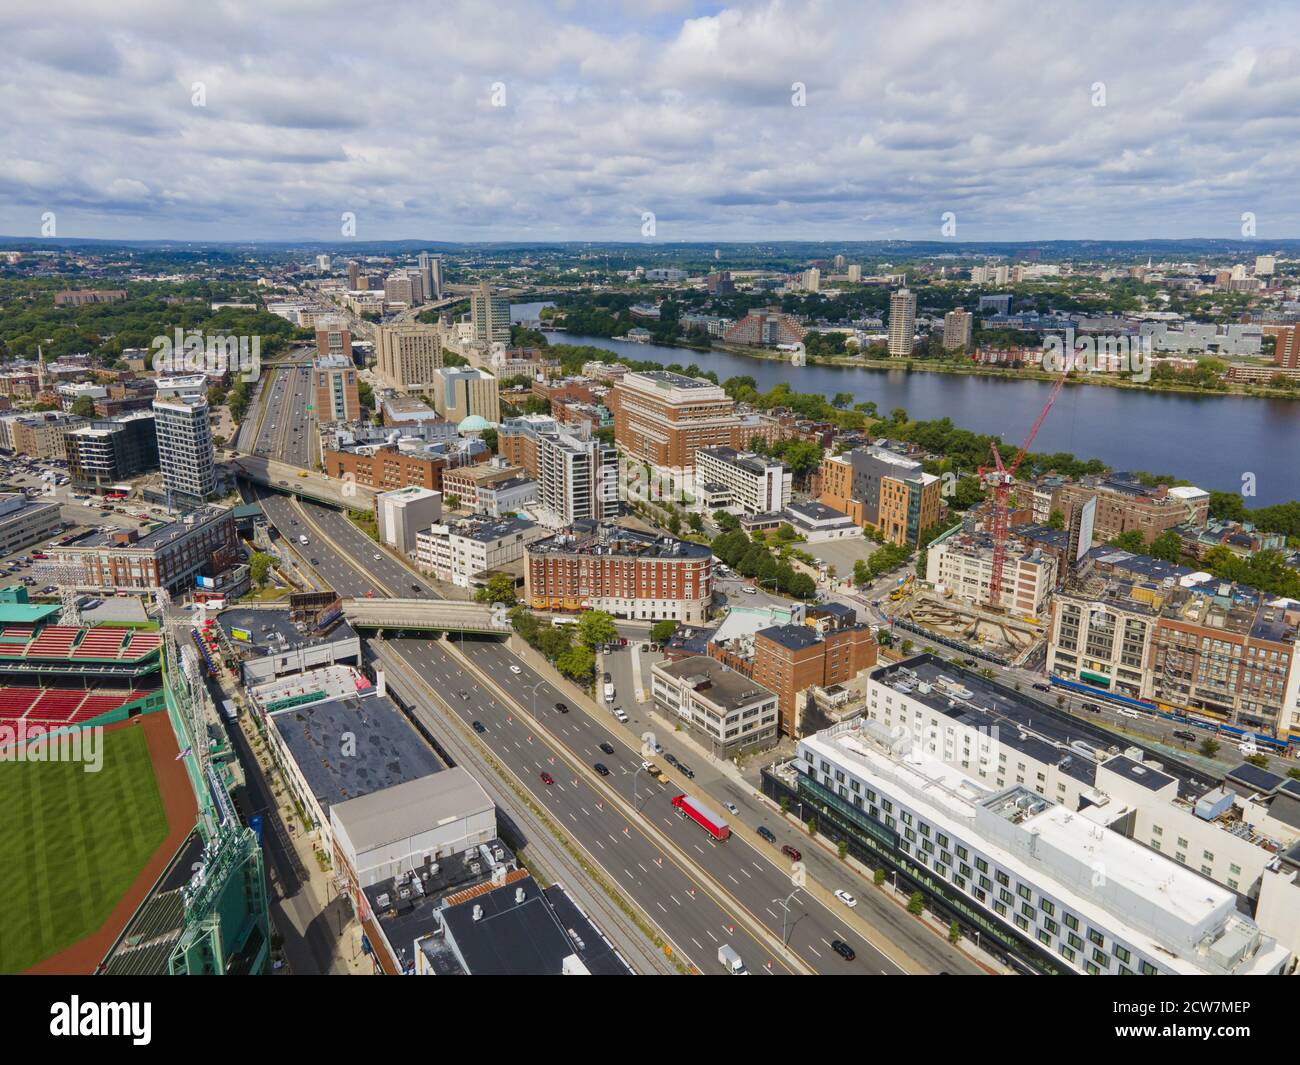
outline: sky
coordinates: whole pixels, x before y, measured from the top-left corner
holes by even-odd
[[[1300,237],[1300,43],[1293,5],[1201,3],[879,2],[763,0],[712,5],[662,0],[335,3],[330,0],[59,0],[6,0],[0,7],[0,234],[29,237],[226,240],[841,240],[997,240]]]

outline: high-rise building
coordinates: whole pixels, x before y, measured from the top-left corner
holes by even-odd
[[[385,301],[389,303],[401,303],[409,307],[415,304],[412,280],[408,274],[402,272],[389,274],[384,283]]]
[[[159,457],[154,415],[149,411],[139,410],[114,419],[96,420],[85,426],[69,431],[65,438],[69,479],[78,488],[91,488],[101,492],[110,486],[158,467]]]
[[[802,277],[802,286],[805,291],[812,293],[820,292],[821,270],[815,267],[811,267],[804,271]]]
[[[1276,260],[1274,256],[1270,255],[1256,256],[1254,271],[1256,277],[1272,276],[1275,272]]]
[[[972,341],[973,329],[973,316],[960,307],[947,313],[944,318],[943,346],[947,350],[951,351],[969,347]]]
[[[316,255],[316,269],[318,273],[323,274],[328,273],[331,268],[331,257],[327,254]]]
[[[442,297],[442,261],[440,256],[434,256],[427,252],[420,252],[417,258],[419,271],[422,277],[424,297],[428,300],[436,300]]]
[[[492,424],[500,421],[498,382],[495,376],[481,369],[469,367],[444,367],[434,371],[435,382],[432,391],[436,412],[447,420],[458,424],[472,416],[477,416]]]
[[[796,344],[804,338],[805,330],[793,316],[773,309],[751,311],[742,319],[726,330],[725,339],[732,342],[760,346],[774,346],[780,344]]]
[[[348,266],[348,275],[349,289],[355,291],[360,288],[360,269],[358,261],[352,260]]]
[[[155,398],[152,406],[157,437],[159,462],[164,487],[173,506],[198,507],[212,497],[215,491],[215,463],[207,399],[171,396]]]
[[[912,355],[915,333],[916,295],[906,288],[900,288],[891,294],[888,330],[888,354],[894,357],[906,357]]]
[[[346,320],[341,318],[318,319],[315,328],[317,354],[321,357],[344,357],[351,363],[352,353],[350,332]]]
[[[477,341],[509,343],[511,330],[510,305],[507,298],[492,295],[488,282],[484,281],[471,295],[471,320],[473,328],[473,339]]]
[[[862,276],[861,267],[858,263],[847,266],[847,275],[848,281],[853,283],[860,282]]]
[[[443,366],[441,335],[436,325],[412,322],[393,325],[380,325],[375,331],[376,371],[386,384],[399,391],[431,390],[437,382],[436,371]]]
[[[1275,333],[1275,348],[1274,361],[1276,366],[1286,369],[1300,369],[1300,326],[1294,325],[1289,325],[1280,328]]]
[[[524,469],[537,483],[537,505],[566,526],[580,520],[608,520],[619,515],[617,449],[591,436],[589,425],[560,426],[550,417],[506,419],[498,430],[498,444],[502,455]]]
[[[351,359],[340,355],[327,355],[313,360],[311,375],[313,383],[313,399],[314,413],[321,424],[343,421],[357,421],[361,416],[358,389],[358,372]]]
[[[738,438],[743,425],[735,411],[735,402],[721,387],[706,379],[688,377],[665,369],[627,374],[612,389],[605,403],[614,415],[615,441],[632,456],[659,467],[694,468],[697,447],[744,446]]]

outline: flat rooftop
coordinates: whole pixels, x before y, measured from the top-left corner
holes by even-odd
[[[696,656],[681,659],[671,663],[658,663],[653,668],[669,676],[687,683],[711,702],[728,711],[746,706],[773,693],[752,679],[730,669],[715,659],[705,656]]]
[[[130,530],[114,529],[110,531],[94,530],[66,545],[62,545],[59,550],[71,549],[154,550],[164,547],[183,537],[223,519],[231,513],[228,507],[207,506],[185,515],[183,519],[166,524],[138,536],[134,542],[118,544],[113,541],[117,532]]]
[[[443,770],[443,766],[393,703],[384,696],[363,697],[351,696],[277,711],[270,716],[312,792],[323,809]],[[356,753],[342,754],[345,749]]]
[[[235,647],[246,647],[264,654],[269,654],[292,647],[334,642],[355,637],[356,633],[346,621],[341,621],[325,635],[317,635],[292,620],[288,610],[231,607],[219,612],[215,619]],[[232,633],[235,628],[251,633],[251,641],[238,640]]]

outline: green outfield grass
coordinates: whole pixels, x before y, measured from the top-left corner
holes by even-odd
[[[83,763],[0,762],[0,973],[17,973],[71,945],[100,927],[168,832],[166,815],[149,757],[144,731],[127,726],[102,735],[102,766],[98,772],[86,773]]]

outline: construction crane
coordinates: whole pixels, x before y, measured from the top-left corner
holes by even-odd
[[[1009,494],[1017,472],[1064,384],[1066,376],[1063,371],[1054,384],[1043,407],[1010,466],[1005,466],[995,442],[990,445],[995,463],[995,467],[981,467],[979,471],[981,481],[991,489],[993,554],[990,588],[990,605],[996,608],[999,604],[1004,566],[1006,558],[1009,517]]]

